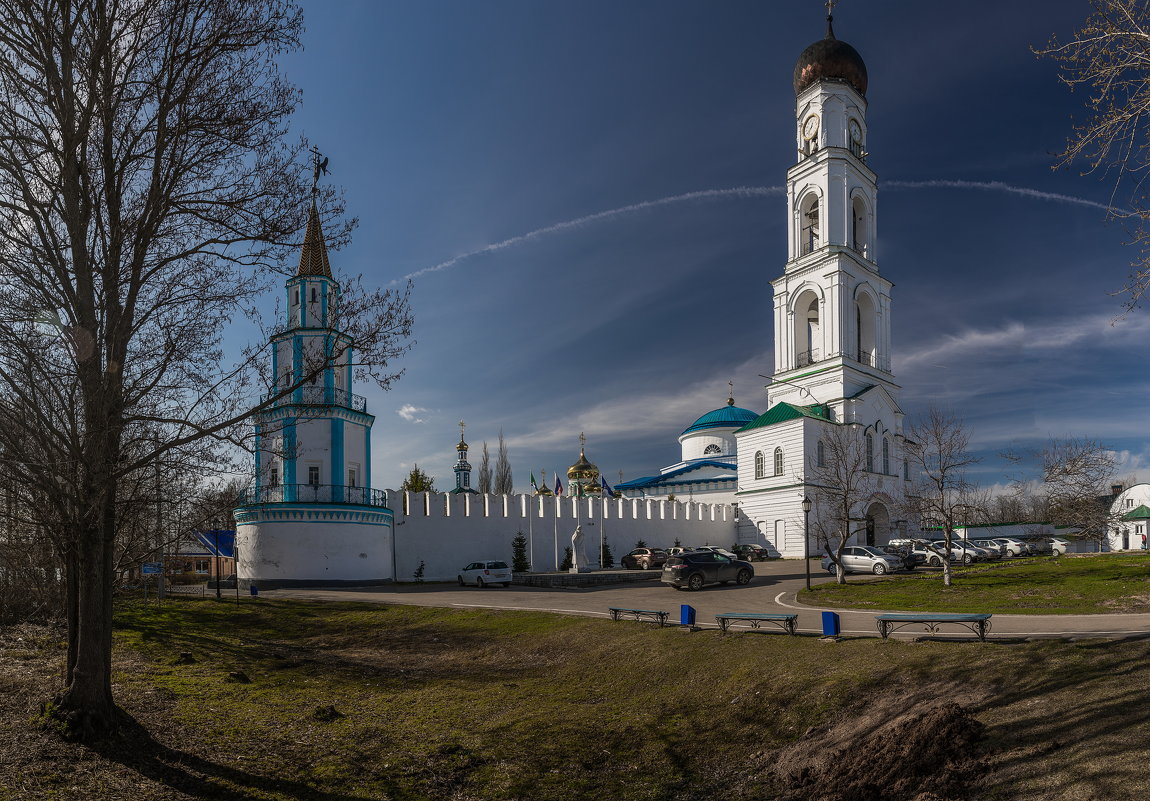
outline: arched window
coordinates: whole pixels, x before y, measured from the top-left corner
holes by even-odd
[[[802,202],[800,209],[800,255],[805,255],[812,252],[820,246],[819,204],[817,195],[809,194]]]
[[[888,475],[890,474],[890,464],[889,441],[885,436],[882,442],[882,460],[883,474]]]
[[[820,330],[820,301],[818,295],[810,290],[805,290],[795,299],[794,329],[795,367],[804,367],[819,361],[822,341]]]
[[[722,449],[718,445],[714,444],[711,444],[706,447],[704,451],[704,455],[717,455],[722,453]]]
[[[817,442],[816,451],[816,462],[818,468],[826,468],[825,447],[824,443],[821,439]]]
[[[856,318],[856,359],[861,363],[872,367],[876,366],[876,311],[870,295],[864,293],[859,295],[855,302]]]
[[[870,472],[874,472],[874,446],[872,434],[868,433],[865,436],[865,454],[866,470]]]
[[[855,197],[852,204],[852,248],[864,256],[868,256],[868,234],[867,229],[868,217],[865,203],[861,197]]]
[[[783,475],[784,461],[783,456],[783,452],[781,448],[776,448],[774,452],[774,475],[779,476]]]
[[[765,459],[764,455],[761,451],[757,451],[754,458],[755,470],[755,479],[761,479],[765,477]]]

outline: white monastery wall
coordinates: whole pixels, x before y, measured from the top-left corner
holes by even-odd
[[[292,509],[276,510],[267,514],[265,520],[258,522],[237,522],[238,576],[257,584],[272,584],[282,581],[320,585],[325,583],[386,582],[392,578],[392,546],[389,526],[374,521],[385,518],[387,513],[350,511],[346,508],[326,506],[300,508],[293,505]]]
[[[732,506],[650,499],[541,498],[524,495],[453,495],[445,493],[409,493],[387,490],[387,502],[394,515],[396,581],[412,581],[422,561],[424,581],[452,581],[467,562],[488,559],[512,560],[512,541],[520,531],[528,538],[533,571],[556,571],[576,525],[582,525],[587,555],[596,554],[601,535],[610,544],[616,563],[642,538],[650,547],[672,547],[677,539],[684,545],[720,545],[727,548],[735,542],[735,514]]]

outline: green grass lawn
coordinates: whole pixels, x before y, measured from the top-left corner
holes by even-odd
[[[1150,704],[1140,676],[1150,654],[1150,642],[921,643],[865,638],[834,643],[761,631],[729,634],[540,613],[245,600],[243,605],[179,598],[158,605],[129,602],[118,607],[114,685],[117,701],[144,729],[123,740],[91,748],[61,742],[35,724],[37,706],[59,681],[60,636],[0,629],[0,799],[233,799],[354,801],[405,799],[557,799],[770,799],[784,793],[775,771],[781,756],[812,742],[824,762],[840,753],[870,755],[867,737],[883,722],[942,701],[967,703],[987,729],[982,765],[966,778],[987,777],[956,796],[931,785],[931,776],[913,777],[914,793],[938,790],[932,798],[1142,799],[1148,784],[1137,768],[1150,756]],[[792,799],[846,799],[823,786],[787,795]]]
[[[952,587],[943,586],[941,571],[924,571],[878,580],[851,575],[845,585],[826,583],[797,594],[800,602],[826,607],[914,611],[1011,613],[1024,614],[1080,614],[1126,612],[1150,612],[1150,555],[1102,554],[1078,557],[1054,557],[998,562],[956,569]]]

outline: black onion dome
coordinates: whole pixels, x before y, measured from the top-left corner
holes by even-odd
[[[812,43],[801,54],[794,69],[793,82],[796,95],[819,80],[833,80],[845,82],[854,88],[865,97],[868,81],[865,64],[857,51],[850,45],[835,38],[831,26],[831,18],[828,18],[827,38]]]

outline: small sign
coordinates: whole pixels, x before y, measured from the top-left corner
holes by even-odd
[[[161,574],[163,565],[162,562],[150,562],[148,563],[143,563],[142,568],[142,575],[157,575]]]

